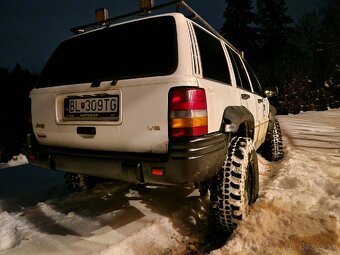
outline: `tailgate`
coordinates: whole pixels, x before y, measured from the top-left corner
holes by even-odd
[[[126,84],[122,82],[114,87],[103,82],[99,88],[90,88],[90,84],[84,84],[37,89],[31,91],[32,107],[32,120],[34,132],[39,143],[43,145],[83,149],[146,153],[166,153],[168,142],[168,93],[170,85],[157,83],[144,85]]]

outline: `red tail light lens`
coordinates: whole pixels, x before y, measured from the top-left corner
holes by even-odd
[[[207,106],[205,90],[200,88],[184,87],[177,88],[173,88],[169,93],[169,104],[170,138],[200,136],[208,133],[208,123]]]
[[[163,176],[164,174],[164,169],[157,168],[153,168],[151,171],[151,174],[157,176]]]

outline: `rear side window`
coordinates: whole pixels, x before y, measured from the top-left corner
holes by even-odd
[[[206,78],[218,81],[229,84],[231,83],[229,70],[227,62],[224,51],[222,45],[218,39],[213,36],[202,29],[194,25],[195,32],[197,39],[202,65],[203,77]]]
[[[228,51],[230,55],[235,73],[236,76],[237,86],[249,91],[252,91],[249,79],[248,78],[246,71],[243,66],[242,61],[239,55],[229,48],[228,47]]]
[[[45,87],[79,83],[93,82],[142,77],[166,75],[172,74],[177,68],[178,62],[178,53],[176,27],[175,19],[171,16],[167,16],[137,21],[103,29],[74,37],[63,42],[55,51],[42,71],[40,80],[37,87]]]
[[[260,83],[251,67],[247,61],[244,61],[245,65],[249,75],[252,85],[253,89],[255,93],[261,96],[263,96],[263,90]]]

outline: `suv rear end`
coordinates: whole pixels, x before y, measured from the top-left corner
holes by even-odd
[[[180,184],[198,182],[212,177],[216,174],[223,162],[226,149],[226,137],[213,127],[209,123],[206,90],[199,87],[197,79],[193,74],[192,48],[187,19],[182,14],[169,14],[122,23],[71,37],[59,46],[43,69],[39,83],[31,93],[33,134],[29,135],[31,141],[26,148],[26,153],[31,164],[47,168],[133,182],[165,184]]]
[[[137,183],[165,184],[170,185],[195,183],[202,196],[210,192],[210,211],[216,225],[231,233],[242,218],[247,215],[249,206],[255,202],[259,189],[259,174],[256,150],[264,145],[267,156],[274,161],[283,157],[282,139],[278,123],[275,119],[275,109],[269,105],[268,97],[278,94],[276,90],[269,89],[264,92],[260,83],[240,52],[219,34],[182,0],[150,8],[153,10],[175,4],[178,12],[180,5],[201,23],[203,27],[178,13],[161,15],[110,25],[112,19],[79,27],[71,31],[80,31],[96,25],[100,28],[73,37],[60,45],[43,70],[40,82],[31,93],[33,133],[28,134],[26,153],[31,164],[52,169],[66,171],[65,182],[72,192],[91,187],[91,176],[109,178]],[[143,8],[139,13],[146,13]]]

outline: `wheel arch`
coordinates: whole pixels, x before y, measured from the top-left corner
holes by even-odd
[[[254,117],[252,114],[246,107],[242,106],[229,106],[224,110],[223,117],[221,127],[221,132],[228,133],[232,133],[235,135],[242,137],[248,137],[254,139],[254,124],[255,122]]]

